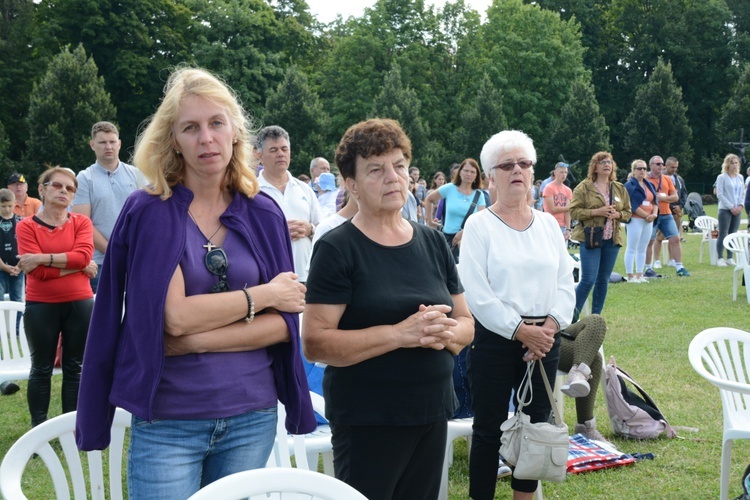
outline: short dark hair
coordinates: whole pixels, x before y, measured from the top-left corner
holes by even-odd
[[[356,173],[356,159],[358,155],[364,158],[383,154],[397,148],[401,150],[406,160],[411,160],[411,142],[397,121],[390,119],[375,118],[354,124],[346,131],[337,148],[335,155],[335,163],[344,179],[354,178]]]
[[[266,141],[269,139],[273,139],[277,140],[284,137],[291,146],[290,138],[288,132],[280,126],[273,125],[262,128],[257,134],[256,137],[255,146],[258,151],[262,151],[265,146]]]

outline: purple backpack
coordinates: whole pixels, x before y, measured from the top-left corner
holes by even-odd
[[[625,372],[617,367],[613,355],[605,369],[605,377],[606,383],[605,398],[613,432],[617,435],[633,439],[643,439],[658,438],[663,432],[668,437],[673,438],[677,435],[660,411],[651,397]],[[638,392],[632,391],[625,382],[632,385]]]

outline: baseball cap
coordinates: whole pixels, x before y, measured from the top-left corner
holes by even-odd
[[[8,185],[16,183],[26,183],[26,181],[24,175],[17,172],[13,172],[7,179],[7,183],[6,184]]]

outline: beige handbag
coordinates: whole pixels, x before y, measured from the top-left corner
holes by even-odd
[[[514,467],[513,476],[519,479],[525,479],[561,482],[566,478],[569,441],[568,428],[561,419],[546,373],[540,363],[540,369],[548,397],[555,416],[555,425],[545,422],[531,423],[529,416],[523,413],[523,408],[529,404],[533,397],[531,378],[536,362],[532,361],[527,364],[526,374],[519,388],[517,396],[518,404],[516,414],[501,425],[502,435],[500,452],[506,463]]]

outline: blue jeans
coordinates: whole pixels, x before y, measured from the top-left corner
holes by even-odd
[[[601,314],[607,294],[609,280],[620,250],[619,246],[614,245],[613,239],[605,240],[600,248],[594,249],[588,249],[581,245],[580,250],[581,277],[576,289],[576,309],[580,311],[593,287],[593,296],[591,310],[592,314]]]
[[[17,276],[12,276],[5,272],[0,271],[0,300],[7,292],[11,301],[23,302],[23,295],[24,275],[22,272]],[[22,315],[22,313],[18,313],[16,323],[16,332],[18,332]]]
[[[129,499],[185,500],[204,486],[221,478],[237,472],[265,467],[271,452],[276,434],[277,408],[273,407],[227,418],[186,420],[156,420],[149,422],[133,416],[128,461],[128,483]]]

